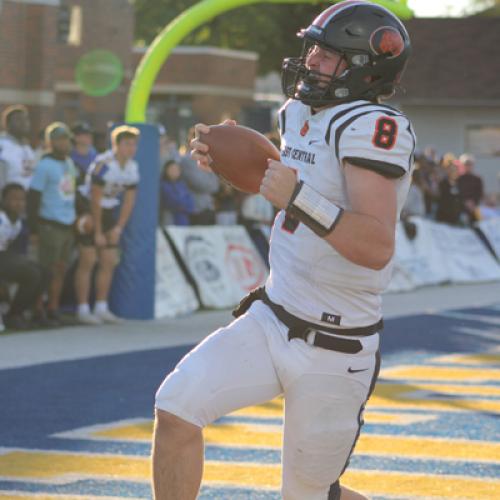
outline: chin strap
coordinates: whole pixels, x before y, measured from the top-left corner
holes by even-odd
[[[343,209],[332,203],[301,180],[296,186],[287,207],[286,212],[310,228],[316,234],[323,238],[333,231],[343,213]]]

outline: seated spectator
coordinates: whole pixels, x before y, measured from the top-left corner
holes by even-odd
[[[78,303],[77,318],[81,323],[95,325],[103,323],[118,323],[122,321],[109,310],[108,297],[115,268],[118,262],[118,251],[122,233],[128,221],[135,203],[136,191],[139,181],[139,168],[134,158],[140,133],[138,129],[127,126],[121,126],[114,129],[111,135],[112,149],[98,156],[87,172],[85,183],[79,189],[78,210],[82,224],[77,224],[79,249],[80,253],[75,278],[75,286]],[[98,262],[96,281],[96,299],[94,311],[90,309],[89,298],[91,275],[96,262]]]
[[[181,167],[176,161],[171,159],[166,161],[162,170],[162,177],[160,185],[160,198],[161,214],[160,221],[162,226],[167,225],[177,225],[184,226],[189,225],[189,215],[194,211],[194,199],[186,184],[181,178]]]
[[[451,163],[447,168],[447,175],[439,184],[439,196],[436,217],[437,221],[454,225],[458,225],[462,222],[463,208],[462,201],[460,195],[457,182],[458,176],[458,169],[456,163]]]
[[[0,136],[0,157],[6,166],[6,183],[16,183],[20,184],[27,190],[29,187],[35,165],[35,156],[34,152],[29,144],[30,124],[29,116],[27,108],[20,105],[6,107],[2,115],[2,123],[5,133]]]
[[[89,124],[85,122],[78,122],[73,125],[72,129],[74,145],[71,153],[71,157],[75,165],[78,169],[79,173],[77,184],[80,185],[84,182],[86,173],[89,167],[93,162],[97,156],[97,152],[93,145],[93,132]]]
[[[421,173],[419,169],[415,168],[412,173],[412,180],[405,204],[401,213],[401,218],[403,219],[412,216],[416,216],[425,217],[426,212],[424,196],[422,188]]]
[[[66,270],[69,263],[74,243],[73,225],[75,221],[75,195],[77,171],[70,157],[71,145],[71,133],[68,127],[62,122],[54,122],[46,128],[46,142],[49,149],[37,165],[28,195],[28,224],[31,232],[32,242],[38,249],[38,263],[52,274],[48,292],[47,318],[54,323],[60,323],[59,309],[60,297]]]
[[[9,245],[17,236],[22,229],[21,216],[25,212],[26,194],[23,185],[12,183],[5,186],[2,192],[2,207],[0,211],[0,281],[17,284],[17,291],[4,318],[5,326],[10,329],[19,330],[28,328],[28,324],[24,315],[26,311],[32,311],[34,319],[40,321],[43,317],[41,310],[35,311],[36,306],[41,307],[41,297],[47,283],[47,275],[38,264],[29,260],[24,256],[10,250]]]
[[[238,194],[233,187],[226,182],[221,182],[219,190],[214,197],[216,205],[216,225],[233,225],[237,224],[238,214]]]
[[[219,190],[220,183],[217,175],[212,172],[205,171],[198,168],[196,161],[192,159],[188,151],[180,158],[181,173],[181,177],[187,185],[193,196],[195,205],[193,212],[190,216],[190,225],[210,225],[215,224],[215,212],[213,195]],[[188,143],[194,136],[194,127],[189,132]]]
[[[458,187],[462,202],[468,217],[471,224],[477,220],[476,213],[483,196],[483,183],[481,178],[473,172],[475,164],[475,160],[473,156],[466,154],[460,156],[459,160],[462,165],[464,170],[463,174],[458,177],[457,182]]]

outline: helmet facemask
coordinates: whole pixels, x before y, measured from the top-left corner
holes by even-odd
[[[283,63],[282,70],[282,89],[287,97],[299,100],[305,104],[314,107],[319,107],[338,104],[358,99],[375,100],[379,95],[392,94],[394,87],[385,83],[379,82],[373,63],[378,58],[360,52],[340,51],[319,43],[315,40],[304,37],[303,49],[300,58],[286,58]],[[331,75],[322,73],[307,68],[306,63],[307,56],[316,45],[326,50],[333,51],[341,56],[334,70]],[[337,74],[342,61],[346,61],[347,67],[341,74]],[[352,88],[360,90],[356,95],[352,95]]]

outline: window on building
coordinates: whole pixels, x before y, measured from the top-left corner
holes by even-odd
[[[78,5],[69,6],[65,5],[61,5],[58,12],[57,35],[57,39],[59,43],[67,44],[75,46],[81,45],[82,39],[82,8]]]
[[[467,127],[466,134],[466,151],[478,157],[493,157],[500,156],[500,125],[472,125]]]
[[[68,37],[68,45],[78,46],[82,44],[82,9],[80,5],[75,5],[71,7],[70,26]]]

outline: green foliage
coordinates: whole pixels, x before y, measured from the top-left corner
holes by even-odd
[[[295,35],[299,29],[307,26],[317,14],[330,5],[331,1],[314,5],[308,4],[275,5],[262,3],[235,9],[217,17],[188,36],[181,44],[186,45],[208,45],[234,49],[256,51],[259,55],[259,72],[264,74],[272,70],[279,70],[284,57],[298,55],[301,45]],[[167,24],[179,14],[197,2],[193,0],[135,0],[136,20],[136,40],[149,44]]]

